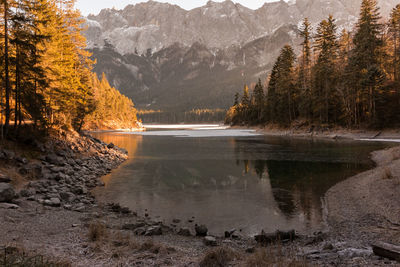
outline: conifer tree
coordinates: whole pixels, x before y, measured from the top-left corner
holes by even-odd
[[[337,58],[338,47],[335,21],[331,15],[327,20],[323,20],[319,25],[317,29],[317,33],[315,37],[315,43],[314,48],[318,56],[317,62],[314,68],[314,89],[313,93],[314,99],[313,104],[313,113],[318,116],[319,123],[329,123],[336,120],[335,112],[336,108],[335,102],[337,100],[335,92],[336,80],[337,76],[335,66]]]
[[[311,24],[306,17],[303,22],[302,27],[300,30],[300,36],[303,37],[301,58],[297,85],[300,91],[301,96],[299,106],[300,111],[301,109],[301,115],[305,117],[306,119],[310,119],[312,115],[312,103],[311,80],[311,30],[312,32]]]
[[[254,89],[254,101],[255,101],[254,105],[257,118],[257,123],[261,123],[262,121],[262,119],[265,101],[264,98],[264,89],[260,78]]]
[[[271,120],[285,124],[289,124],[297,117],[297,107],[295,101],[295,87],[294,82],[295,76],[294,71],[295,55],[292,47],[286,44],[282,49],[273,69],[270,79],[268,89],[268,97],[267,101],[269,104],[274,101],[273,107],[268,107],[273,109],[270,115]]]
[[[375,114],[376,92],[381,88],[384,76],[382,69],[382,65],[383,51],[382,52],[383,42],[381,37],[382,25],[379,23],[381,18],[376,0],[362,0],[360,15],[353,41],[354,47],[347,71],[350,84],[357,91],[356,102],[358,103],[355,109],[355,123],[359,124],[365,122],[370,123],[374,120]]]
[[[393,77],[394,80],[400,82],[400,4],[399,4],[392,10],[389,23],[389,31],[391,35],[392,43],[392,59],[393,59],[390,63],[392,67]]]

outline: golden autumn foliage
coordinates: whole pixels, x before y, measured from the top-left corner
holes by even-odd
[[[79,131],[85,125],[91,125],[86,121],[100,115],[113,114],[117,121],[131,125],[136,124],[136,112],[133,106],[132,101],[120,94],[105,81],[99,81],[93,78],[92,67],[95,62],[90,59],[91,55],[86,49],[86,40],[82,33],[83,20],[79,11],[74,8],[75,0],[9,0],[0,2],[0,57],[2,61],[0,71],[5,74],[1,76],[0,104],[1,108],[0,121],[2,125],[1,129],[6,135],[10,127],[10,121],[14,119],[14,129],[26,121],[32,122],[36,127],[44,129],[51,127],[73,128]],[[103,98],[112,96],[111,105],[101,105]]]

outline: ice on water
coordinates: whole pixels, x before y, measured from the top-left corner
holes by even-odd
[[[206,137],[237,137],[256,136],[261,135],[254,130],[231,129],[227,126],[215,124],[184,124],[186,125],[180,124],[176,125],[144,125],[145,128],[151,131],[139,132],[129,132],[125,134],[131,134],[147,136],[164,136],[187,137],[197,138]],[[160,128],[160,131],[156,130]]]

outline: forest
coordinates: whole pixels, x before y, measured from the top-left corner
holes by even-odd
[[[288,127],[295,125],[329,127],[340,126],[350,128],[392,128],[400,126],[400,4],[393,8],[389,19],[382,19],[376,0],[363,0],[358,21],[353,31],[342,30],[339,34],[334,18],[330,16],[319,23],[315,30],[306,17],[299,32],[302,40],[300,56],[296,55],[293,47],[286,45],[282,49],[266,82],[259,80],[252,91],[245,84],[242,96],[236,93],[234,104],[228,112],[225,119],[226,123],[233,125],[263,125],[272,124]]]
[[[86,40],[82,34],[83,19],[79,11],[74,8],[75,0],[2,0],[0,7],[0,58],[2,63],[0,67],[1,77],[0,104],[1,110],[0,114],[1,132],[2,137],[15,132],[24,125],[33,125],[35,129],[42,130],[53,128],[79,130],[103,126],[118,127],[122,126],[132,128],[137,125],[136,110],[132,102],[110,86],[104,75],[101,80],[91,71],[95,62],[91,59],[91,55],[86,49]]]

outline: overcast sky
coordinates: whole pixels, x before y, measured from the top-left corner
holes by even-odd
[[[93,14],[97,14],[101,9],[106,8],[110,8],[114,7],[118,9],[122,9],[129,4],[134,4],[142,2],[147,2],[144,0],[77,0],[76,8],[80,9],[83,15]],[[206,4],[209,0],[160,0],[157,2],[167,2],[178,5],[184,9],[189,10]],[[277,0],[233,0],[233,2],[242,4],[244,6],[254,9],[261,7],[265,2],[272,2]],[[223,2],[223,0],[214,0],[214,2]]]

